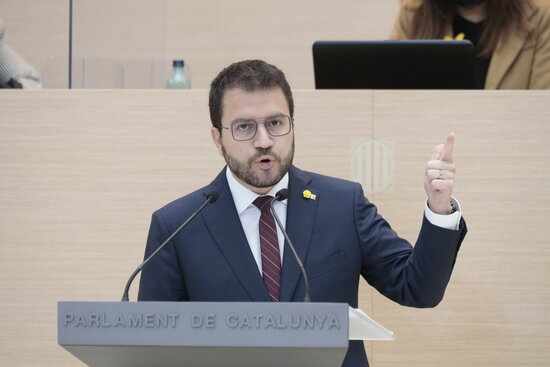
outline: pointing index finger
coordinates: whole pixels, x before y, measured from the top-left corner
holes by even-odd
[[[451,163],[453,162],[453,150],[454,146],[455,136],[454,132],[451,132],[447,137],[443,149],[443,153],[441,156],[439,160]]]

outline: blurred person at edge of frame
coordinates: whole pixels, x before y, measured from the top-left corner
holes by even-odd
[[[16,88],[33,89],[42,88],[42,82],[36,70],[31,66],[8,45],[5,40],[5,28],[3,20],[0,17],[0,88]]]
[[[487,89],[550,89],[550,0],[402,0],[390,37],[393,40],[422,39],[465,39],[472,42],[476,50],[475,62],[477,87]]]

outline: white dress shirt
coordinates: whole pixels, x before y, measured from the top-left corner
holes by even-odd
[[[261,211],[252,203],[259,195],[244,186],[235,179],[230,169],[226,168],[226,175],[229,187],[245,234],[252,253],[256,261],[260,274],[262,274],[262,267],[261,252],[259,232],[259,222]],[[459,202],[454,198],[451,198],[458,209],[455,213],[448,215],[443,215],[437,214],[430,210],[426,200],[425,209],[425,216],[433,225],[448,229],[457,230],[460,222],[461,215]],[[274,202],[274,208],[284,228],[286,228],[287,204],[287,200]],[[274,197],[277,192],[284,188],[288,188],[289,176],[288,171],[283,177],[266,195],[270,195]],[[277,224],[277,233],[280,253],[282,265],[284,246],[284,235]]]

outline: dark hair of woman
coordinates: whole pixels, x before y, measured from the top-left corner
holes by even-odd
[[[486,24],[478,46],[479,56],[487,56],[492,54],[501,39],[505,39],[513,32],[527,32],[527,22],[526,18],[527,10],[532,4],[531,0],[484,0],[487,16],[485,20]],[[443,38],[446,25],[453,22],[452,21],[457,12],[456,2],[448,0],[424,0],[421,5],[416,11],[413,20],[413,38],[424,39]]]

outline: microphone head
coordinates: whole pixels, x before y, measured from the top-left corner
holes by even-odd
[[[219,197],[219,193],[216,191],[211,191],[206,195],[208,200],[209,200],[209,204],[210,203],[216,202]]]
[[[276,193],[275,198],[276,200],[281,201],[282,201],[288,198],[289,194],[289,190],[287,188],[283,188]]]

